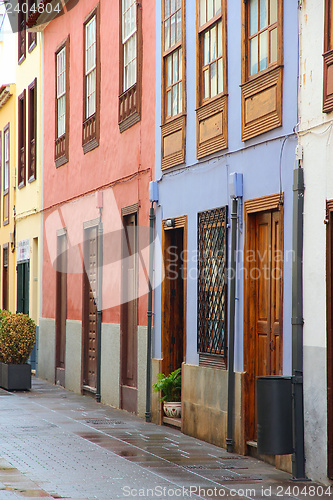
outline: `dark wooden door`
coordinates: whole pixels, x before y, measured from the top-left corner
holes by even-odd
[[[66,330],[67,308],[67,239],[65,234],[58,237],[58,253],[56,279],[56,381],[59,381],[62,386],[65,382],[64,377],[66,342]]]
[[[97,354],[97,266],[97,226],[85,230],[84,256],[85,268],[83,284],[83,373],[83,386],[95,390],[96,386]]]
[[[251,269],[251,279],[254,283],[254,309],[252,317],[254,322],[254,333],[253,342],[248,347],[249,351],[249,357],[254,356],[255,361],[253,365],[254,373],[250,373],[249,396],[249,417],[248,427],[250,431],[249,440],[256,440],[256,377],[261,376],[282,374],[282,278],[283,268],[282,227],[280,211],[274,212],[265,212],[255,215],[255,223],[254,250],[255,260]]]
[[[137,314],[137,271],[136,267],[137,249],[137,236],[136,213],[123,217],[124,229],[124,234],[122,248],[122,296],[121,319],[121,408],[136,414],[137,408],[137,327],[138,323]]]
[[[162,369],[163,373],[168,374],[180,367],[184,359],[183,344],[184,346],[184,268],[182,260],[184,245],[184,232],[183,228],[178,228],[165,231],[163,255],[164,255],[164,266],[165,276],[163,284],[162,325]]]

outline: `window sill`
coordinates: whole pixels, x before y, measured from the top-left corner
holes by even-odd
[[[84,154],[86,154],[91,151],[98,147],[99,145],[99,141],[95,138],[84,144],[82,145]]]
[[[25,187],[25,181],[21,181],[18,186],[18,189],[21,189]]]
[[[29,177],[28,182],[29,183],[31,183],[35,181],[36,179],[35,175],[33,175]]]
[[[3,221],[3,226],[7,226],[9,223],[9,219],[5,219],[7,220]]]
[[[24,54],[22,54],[19,59],[18,61],[18,65],[21,65],[24,61],[26,59],[26,55]]]
[[[65,164],[69,161],[66,156],[62,156],[60,157],[55,159],[55,163],[57,169],[58,168]]]
[[[31,45],[29,46],[28,51],[30,54],[34,49],[34,47],[35,49],[37,45],[36,41],[33,41]]]
[[[241,84],[240,87],[241,87],[249,83],[262,78],[266,75],[279,68],[283,66],[282,65],[276,64],[274,64],[263,70],[255,74],[248,77],[246,81]]]
[[[133,113],[123,120],[119,122],[119,127],[120,133],[122,133],[137,123],[141,120],[141,117],[139,113],[135,111]]]

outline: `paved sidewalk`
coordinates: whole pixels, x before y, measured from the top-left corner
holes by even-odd
[[[31,392],[10,393],[0,389],[0,478],[0,499],[33,498],[51,498],[112,500],[118,498],[236,498],[262,499],[267,498],[330,498],[333,494],[332,490],[310,482],[301,483],[292,481],[290,475],[252,458],[229,454],[225,450],[187,436],[176,430],[163,426],[156,426],[125,412],[96,403],[92,398],[74,394],[61,388],[34,378]]]

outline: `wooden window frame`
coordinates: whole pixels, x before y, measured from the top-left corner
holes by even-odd
[[[23,188],[26,184],[26,91],[25,88],[18,98],[18,178],[18,187],[19,189]],[[23,112],[21,117],[21,108],[23,105]]]
[[[37,32],[28,31],[28,52],[31,53],[37,45]],[[28,4],[29,14],[34,5],[35,5],[35,9],[37,6],[37,0],[28,0]]]
[[[3,226],[9,224],[9,200],[10,180],[10,124],[8,123],[5,127],[3,131],[3,175],[2,179],[3,187],[3,191],[2,195],[3,201],[2,205],[3,215]],[[5,150],[5,138],[7,133],[8,135],[8,186],[9,187],[5,188],[5,171],[6,167]],[[7,210],[8,217],[5,216]]]
[[[1,186],[1,180],[2,164],[2,149],[5,149],[3,148],[2,147],[2,132],[0,129],[0,188]],[[0,219],[0,228],[1,226],[1,217]],[[1,213],[1,208],[0,211]]]
[[[142,54],[143,48],[142,25],[142,5],[141,0],[136,0],[137,9],[136,14],[137,27],[136,31],[137,35],[137,52],[136,56],[137,60],[136,66],[137,70],[136,81],[130,88],[125,91],[123,90],[124,68],[123,43],[122,40],[122,0],[119,0],[119,11],[120,15],[119,24],[120,22],[119,29],[120,34],[119,43],[119,96],[118,119],[119,130],[122,133],[137,123],[141,120],[142,83]]]
[[[325,11],[324,34],[324,42],[323,65],[323,112],[326,113],[333,111],[333,5],[331,0],[325,0]]]
[[[165,51],[164,48],[164,41],[165,37],[164,30],[164,24],[165,0],[162,0],[161,33],[161,71],[162,83],[161,87],[162,91],[161,100],[161,166],[162,170],[185,163],[186,157],[186,0],[181,0],[182,16],[182,29],[181,42],[179,42]],[[182,112],[174,116],[166,117],[166,57],[180,48],[182,49]]]
[[[70,123],[70,34],[57,48],[55,54],[55,147],[54,154],[55,164],[57,168],[63,165],[69,161],[69,145]],[[58,109],[57,86],[57,56],[64,48],[66,52],[66,63],[65,67],[66,75],[66,87],[65,96],[66,100],[65,111],[65,133],[58,138]]]
[[[32,182],[36,180],[37,174],[37,78],[35,78],[33,82],[28,86],[28,147],[27,151],[28,155],[28,183]],[[32,95],[34,95],[34,102],[32,105]],[[35,166],[33,170],[33,160],[35,164]]]
[[[23,11],[22,7],[21,7],[23,3],[24,4],[23,0],[18,0],[19,11],[18,14],[18,65],[22,64],[26,57],[27,35],[26,24],[26,15]]]
[[[196,6],[197,8],[197,48],[196,52],[197,56],[197,108],[196,112],[197,120],[197,158],[201,158],[228,147],[228,93],[227,70],[228,65],[227,54],[227,0],[222,0],[221,5],[221,14],[215,16],[200,27],[200,0],[197,0]],[[222,24],[223,84],[223,91],[215,96],[204,100],[202,95],[203,91],[202,64],[202,34],[215,25],[221,20]]]
[[[249,27],[249,0],[242,1],[242,36],[241,45],[242,49],[241,96],[242,122],[242,142],[281,126],[282,126],[282,99],[283,77],[283,14],[284,0],[278,0],[277,46],[277,59],[276,63],[272,64],[267,68],[249,77],[248,37]]]
[[[99,146],[100,136],[100,98],[101,76],[101,66],[100,43],[100,4],[98,3],[97,5],[89,14],[85,19],[83,25],[83,115],[82,138],[82,144],[84,155]],[[96,110],[94,114],[87,118],[86,117],[86,100],[87,96],[86,89],[85,59],[86,51],[86,25],[92,20],[95,15],[96,17]]]
[[[9,266],[9,245],[10,244],[6,243],[2,245],[2,308],[4,309],[8,308],[9,304],[8,305],[9,293],[9,274],[8,270]],[[7,266],[5,266],[5,251],[7,251]],[[5,271],[4,273],[5,268],[7,268],[6,277],[6,283],[4,279],[5,273]],[[5,304],[4,298],[6,295],[7,304]]]

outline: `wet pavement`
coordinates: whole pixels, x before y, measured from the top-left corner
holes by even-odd
[[[165,426],[156,426],[126,412],[97,403],[90,397],[74,394],[58,386],[54,386],[38,379],[33,379],[32,391],[11,393],[0,389],[0,499],[35,498],[53,498],[89,500],[93,499],[108,500],[119,498],[188,498],[199,499],[217,498],[254,499],[274,498],[296,499],[333,497],[333,489],[310,482],[294,482],[290,475],[253,458],[230,454],[222,449],[185,435],[176,429]]]

